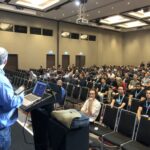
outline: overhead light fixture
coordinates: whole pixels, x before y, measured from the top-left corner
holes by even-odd
[[[34,10],[23,8],[25,9],[18,9],[14,6],[5,4],[0,4],[0,9],[4,10],[11,11],[19,13],[27,14],[32,15],[36,15],[36,11]]]
[[[143,22],[139,21],[133,21],[131,22],[125,23],[117,25],[117,26],[125,28],[129,28],[140,27],[148,25],[147,24]]]
[[[70,36],[70,32],[63,32],[62,31],[61,36],[66,38]]]
[[[126,17],[120,15],[116,15],[114,16],[108,17],[104,19],[101,19],[100,22],[101,23],[112,25],[111,24],[123,23],[122,22],[130,21],[130,19]]]
[[[12,24],[4,23],[0,23],[0,30],[2,30],[7,31],[12,29],[13,27],[13,25]]]
[[[76,0],[75,3],[76,6],[79,6],[80,5],[80,1],[78,0]]]
[[[42,10],[47,8],[61,1],[59,0],[19,0],[15,3],[23,6],[25,6],[38,9]]]
[[[80,37],[80,39],[85,40],[89,39],[88,38],[88,35],[84,34],[81,34]]]
[[[147,8],[143,8],[143,9],[136,11],[129,12],[128,14],[131,16],[139,18],[145,18],[150,17],[150,8],[145,9]]]

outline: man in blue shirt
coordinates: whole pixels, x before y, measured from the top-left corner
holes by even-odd
[[[17,109],[20,105],[21,106],[24,96],[24,94],[23,93],[19,95],[14,95],[14,91],[12,86],[6,76],[5,78],[5,74],[3,70],[7,62],[8,54],[7,50],[1,47],[0,48],[0,150],[10,150],[11,140],[11,138],[10,127],[15,123],[18,116],[18,112]]]

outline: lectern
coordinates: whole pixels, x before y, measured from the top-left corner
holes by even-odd
[[[54,108],[53,107],[54,101],[55,103],[55,98],[53,94],[44,94],[42,98],[38,101],[27,107],[23,106],[20,108],[27,112],[29,112],[31,113],[32,125],[34,137],[34,140],[35,150],[48,150],[49,144],[48,127],[48,123],[49,115]]]

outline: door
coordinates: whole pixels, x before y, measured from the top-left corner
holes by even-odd
[[[85,56],[77,55],[76,56],[76,65],[77,67],[81,67],[85,66]]]
[[[18,55],[16,54],[9,54],[8,56],[8,60],[6,65],[5,68],[5,69],[13,71],[16,71],[18,68]]]
[[[51,67],[55,66],[55,55],[53,54],[49,55],[48,53],[46,61],[47,65],[46,66],[47,68],[51,68]]]
[[[69,66],[70,62],[70,55],[62,55],[62,67],[65,69]]]

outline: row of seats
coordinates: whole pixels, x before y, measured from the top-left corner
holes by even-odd
[[[11,81],[12,85],[13,85],[14,89],[16,89],[22,85],[24,85],[26,89],[29,89],[34,87],[35,85],[35,81],[30,81],[24,78],[16,76],[14,76]]]
[[[97,144],[93,143],[92,142],[91,147],[96,147],[100,149],[103,149],[104,147],[111,148],[121,148],[124,150],[148,150],[150,147],[150,131],[149,129],[150,125],[150,121],[147,117],[143,116],[142,115],[141,119],[139,123],[136,118],[136,114],[127,110],[121,109],[121,110],[115,107],[112,108],[108,105],[104,105],[103,103],[102,107],[103,105],[102,109],[105,111],[101,111],[101,116],[102,116],[99,122],[100,123],[91,124],[90,127],[90,132],[98,136],[100,140]]]

